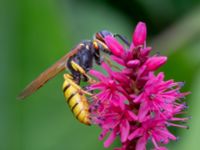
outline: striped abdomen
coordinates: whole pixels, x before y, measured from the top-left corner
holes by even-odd
[[[74,81],[70,80],[72,79],[68,79],[64,81],[63,85],[63,89],[64,95],[69,106],[71,110],[77,119],[82,123],[86,124],[87,125],[91,125],[90,120],[89,115],[90,117],[89,108],[89,104],[85,96],[85,95],[80,94],[78,89],[77,89],[69,83]]]

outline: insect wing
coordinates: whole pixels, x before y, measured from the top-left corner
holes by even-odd
[[[65,69],[67,59],[72,56],[78,52],[82,45],[80,44],[71,51],[64,56],[54,64],[42,73],[34,80],[28,85],[27,86],[18,96],[18,99],[23,99],[27,97],[36,91],[51,79],[57,75],[59,73]]]

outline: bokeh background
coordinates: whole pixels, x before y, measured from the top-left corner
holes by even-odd
[[[177,81],[186,81],[183,91],[191,91],[192,95],[188,96],[186,100],[189,106],[187,112],[192,118],[189,122],[190,129],[172,129],[173,133],[180,137],[180,141],[172,142],[168,145],[169,149],[176,150],[199,150],[200,134],[200,91],[200,4],[200,0],[125,0],[121,1],[107,0],[14,0],[12,1],[6,0],[0,2],[0,72],[0,150],[103,150],[103,141],[98,141],[98,136],[100,132],[99,128],[94,126],[88,127],[81,124],[75,119],[65,103],[61,87],[63,80],[62,74],[58,75],[55,79],[51,81],[36,93],[25,100],[27,101],[19,101],[15,98],[25,86],[28,83],[72,48],[80,41],[84,39],[90,39],[96,31],[107,29],[115,33],[119,33],[131,38],[134,27],[138,21],[145,21],[148,28],[148,45],[152,45],[154,49],[154,53],[158,52],[169,56],[168,63],[159,70],[166,72],[166,79],[174,78]],[[119,142],[116,141],[109,149],[119,146]]]

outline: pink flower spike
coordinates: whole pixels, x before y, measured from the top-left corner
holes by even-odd
[[[115,56],[121,56],[124,52],[124,48],[123,47],[114,37],[110,36],[106,36],[105,39],[105,41],[107,45],[111,51]]]
[[[185,85],[181,82],[175,82],[173,79],[165,80],[165,73],[161,72],[155,73],[159,67],[166,63],[168,57],[157,55],[150,56],[151,48],[152,47],[146,46],[146,37],[147,31],[145,23],[139,22],[136,27],[130,47],[123,47],[114,36],[108,36],[105,38],[105,43],[113,54],[107,57],[109,61],[102,62],[99,69],[102,71],[90,70],[89,73],[95,78],[94,82],[89,83],[87,89],[92,92],[92,96],[88,97],[90,101],[89,104],[89,108],[91,123],[100,127],[102,131],[99,137],[99,141],[105,139],[104,147],[109,147],[116,139],[120,139],[121,144],[121,148],[115,148],[115,150],[146,150],[148,146],[147,143],[151,142],[154,150],[168,150],[164,145],[170,143],[168,142],[177,140],[177,137],[171,133],[168,129],[170,127],[188,128],[189,127],[183,124],[190,118],[180,116],[181,114],[185,114],[185,109],[188,108],[184,100],[185,96],[189,95],[189,92],[181,92],[181,88]]]
[[[134,46],[136,46],[143,45],[146,40],[147,31],[146,24],[143,22],[139,22],[137,25],[133,35],[133,40]]]
[[[150,57],[145,63],[144,65],[148,66],[147,67],[148,71],[155,71],[156,70],[164,64],[166,63],[167,59],[167,57],[165,56],[153,56],[155,57]]]

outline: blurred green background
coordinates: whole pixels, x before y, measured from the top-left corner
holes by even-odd
[[[183,91],[192,91],[192,95],[188,96],[186,100],[189,106],[187,113],[193,118],[189,121],[190,130],[178,129],[173,129],[176,135],[180,137],[179,141],[169,143],[168,148],[174,150],[199,150],[200,134],[200,116],[200,91],[200,17],[200,0],[134,0],[125,0],[121,1],[107,0],[12,0],[14,1],[5,0],[0,2],[0,14],[1,18],[0,23],[0,93],[0,150],[100,150],[104,149],[102,141],[98,141],[98,136],[100,132],[99,128],[94,126],[88,127],[81,124],[75,119],[65,103],[61,87],[63,81],[62,74],[59,75],[33,95],[27,98],[25,102],[16,100],[16,96],[25,86],[28,83],[72,48],[80,41],[84,39],[90,39],[96,31],[107,29],[115,33],[119,33],[131,38],[134,27],[138,21],[146,21],[148,29],[148,45],[152,45],[155,51],[169,56],[168,62],[161,70],[166,72],[166,79],[174,78],[177,81],[186,81]],[[109,149],[119,146],[119,142],[115,142]]]

